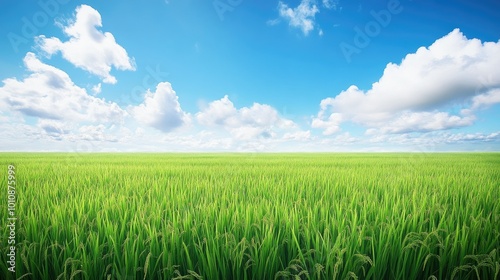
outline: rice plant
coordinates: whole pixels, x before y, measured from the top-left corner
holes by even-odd
[[[354,279],[500,279],[500,153],[398,154],[84,154],[2,153],[0,159],[4,172],[0,180],[6,186],[8,164],[15,164],[17,180],[17,255],[15,276],[7,270],[7,243],[8,229],[2,226],[0,232],[1,255],[0,274],[15,279]],[[0,192],[0,201],[7,203],[7,191]],[[7,217],[7,207],[0,207],[0,217]]]

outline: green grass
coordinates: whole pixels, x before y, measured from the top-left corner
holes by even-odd
[[[16,164],[17,188],[17,278],[28,279],[380,279],[500,279],[500,153],[454,154],[118,154],[54,154],[2,153],[0,157],[2,186],[0,216],[7,217],[7,164]],[[1,254],[0,273],[7,276],[7,230],[4,217],[0,233]]]

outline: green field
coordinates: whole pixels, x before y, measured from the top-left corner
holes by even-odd
[[[0,275],[14,276],[8,271],[7,218],[7,173],[9,163],[16,166],[16,238],[17,242],[16,277],[24,279],[363,279],[500,279],[500,153],[452,154],[93,154],[54,154],[2,153],[0,157],[2,190],[0,195],[2,224],[0,232],[1,255]]]

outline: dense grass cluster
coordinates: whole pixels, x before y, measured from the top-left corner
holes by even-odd
[[[211,154],[0,154],[2,186],[6,186],[7,165],[14,162],[17,172],[17,209],[18,221],[17,278],[28,279],[365,279],[500,279],[500,153],[473,154]],[[2,226],[0,234],[1,252],[0,274],[7,275],[7,229]],[[7,203],[6,189],[0,193],[0,202]],[[0,208],[0,217],[7,217],[7,206]]]

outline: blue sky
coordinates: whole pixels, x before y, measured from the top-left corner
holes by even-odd
[[[498,151],[500,147],[500,3],[496,1],[426,1],[298,0],[264,1],[227,0],[207,1],[194,0],[132,1],[88,1],[42,0],[36,2],[22,0],[0,2],[0,117],[2,150],[29,151],[263,151]]]

